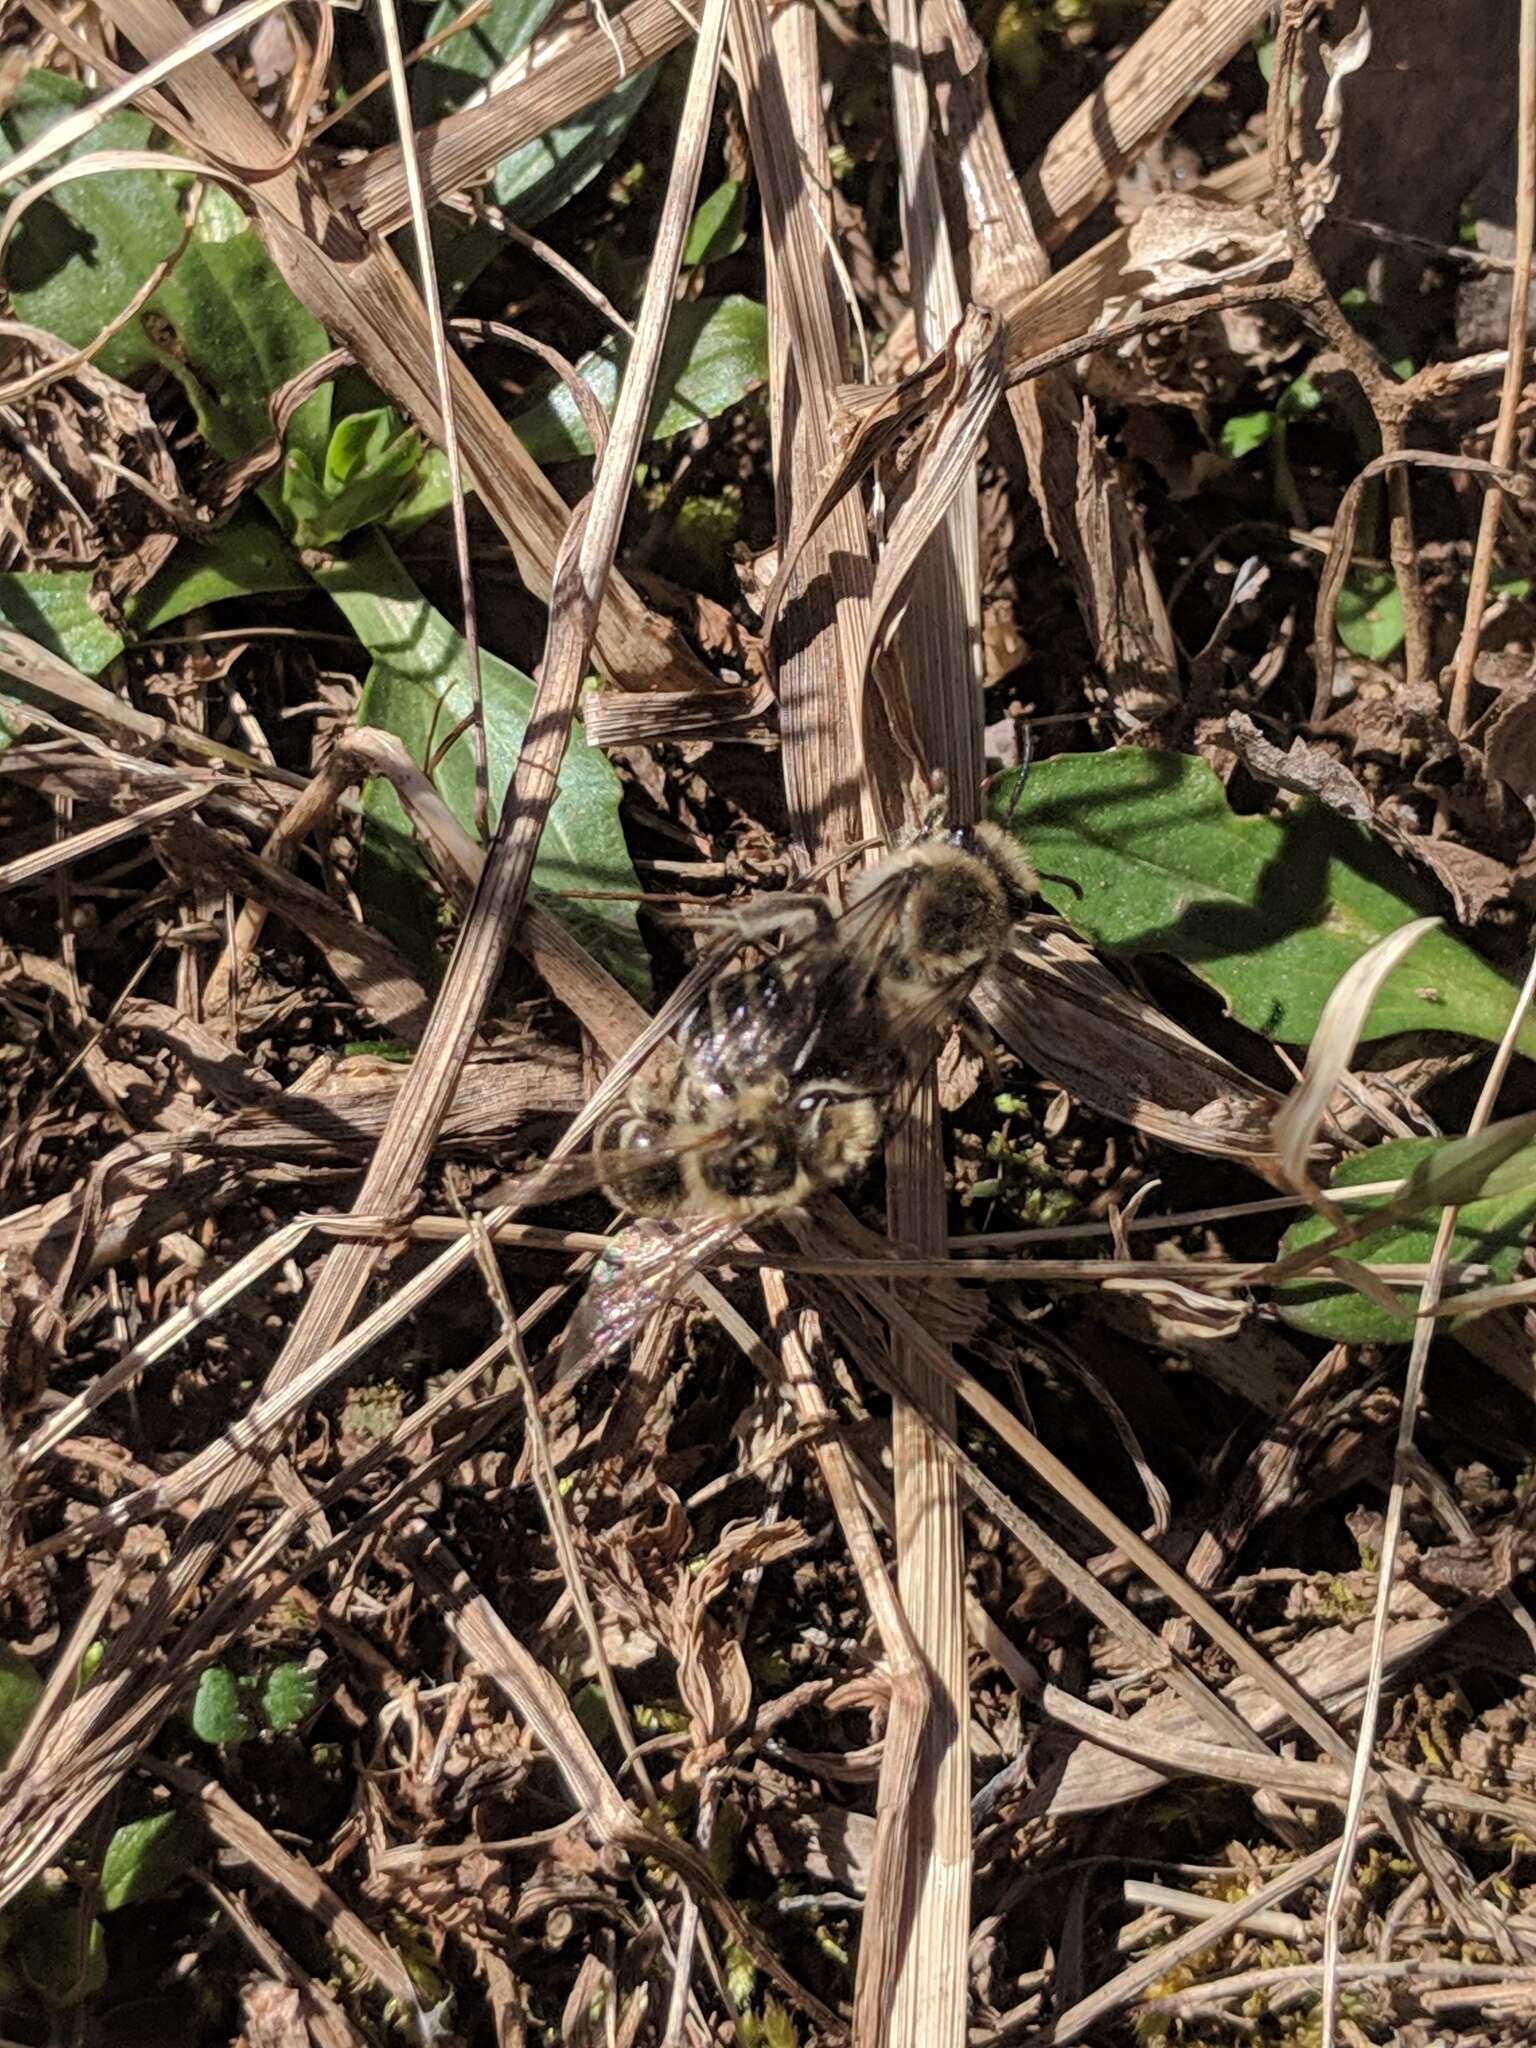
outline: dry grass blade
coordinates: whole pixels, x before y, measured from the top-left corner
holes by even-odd
[[[1414,1329],[1400,1410],[1393,1469],[1378,1563],[1378,1590],[1371,1636],[1372,1664],[1363,1707],[1344,1827],[1346,1849],[1330,1889],[1324,1923],[1322,1999],[1322,2048],[1333,2048],[1337,2039],[1341,1917],[1344,1903],[1342,1876],[1357,1838],[1373,1764],[1383,1678],[1382,1655],[1398,1561],[1408,1489],[1413,1477],[1412,1458],[1435,1322],[1430,1314],[1440,1298],[1459,1211],[1452,1205],[1442,1215]],[[1536,964],[1533,960],[1471,1119],[1468,1133],[1475,1136],[1489,1121],[1514,1052],[1518,1031],[1536,996]],[[1494,1921],[1484,1932],[1508,1959],[1517,1952],[1500,1919],[1488,1916]]]
[[[263,1825],[240,1806],[225,1787],[207,1773],[182,1765],[159,1763],[155,1771],[168,1785],[196,1802],[213,1834],[231,1853],[321,1922],[331,1937],[356,1958],[380,1986],[408,2012],[419,2010],[417,1989],[405,1964],[302,1858],[283,1848]]]
[[[1165,1974],[1238,1929],[1247,1915],[1279,1904],[1330,1871],[1339,1860],[1342,1844],[1336,1841],[1288,1865],[1218,1917],[1196,1923],[1185,1932],[1157,1945],[1148,1956],[1139,1960],[1030,2038],[1042,2048],[1069,2048],[1071,2044],[1091,2038],[1095,2029],[1137,1999]]]
[[[981,605],[977,457],[1000,390],[1001,326],[993,312],[964,305],[957,277],[932,148],[932,110],[917,0],[892,0],[888,10],[892,105],[904,246],[919,344],[929,354],[942,346],[953,361],[953,377],[881,549],[856,671],[856,731],[862,736],[864,683],[902,594],[912,593],[884,686],[895,728],[918,738],[913,794],[942,785],[954,826],[973,822],[981,806]],[[950,1385],[893,1327],[892,1366],[900,1387],[891,1422],[900,1592],[933,1682],[932,1708],[921,1727],[893,1711],[881,1773],[879,1834],[905,1834],[914,1892],[902,1904],[902,1948],[894,1987],[878,1981],[861,1954],[855,2006],[857,2036],[895,2048],[961,2048],[966,2036],[972,1860],[966,1730],[970,1708],[964,1593],[964,1528],[959,1481],[939,1440],[953,1431],[956,1410]],[[937,1084],[930,1071],[918,1090],[911,1114],[887,1144],[887,1223],[897,1242],[942,1257],[947,1226]],[[916,1782],[904,1809],[887,1797],[909,1772],[916,1758]]]
[[[1388,451],[1367,464],[1351,482],[1340,501],[1331,533],[1315,606],[1313,651],[1316,677],[1312,720],[1320,725],[1332,713],[1336,650],[1336,616],[1338,600],[1350,567],[1365,489],[1374,476],[1399,474],[1411,466],[1454,470],[1485,481],[1485,485],[1528,500],[1534,494],[1531,479],[1520,472],[1469,457],[1401,447]]]
[[[1272,1134],[1276,1154],[1284,1179],[1301,1194],[1317,1197],[1310,1166],[1312,1150],[1329,1104],[1350,1064],[1376,998],[1389,975],[1428,931],[1439,928],[1440,918],[1428,917],[1412,921],[1374,945],[1344,973],[1331,993],[1310,1046],[1303,1079],[1274,1118]]]
[[[822,537],[804,513],[835,463],[832,397],[847,375],[847,322],[829,256],[831,229],[826,196],[831,188],[812,7],[800,0],[771,17],[763,0],[736,0],[731,19],[732,48],[763,205],[771,324],[770,385],[776,518],[780,567],[763,614],[762,634],[775,674],[784,746],[784,784],[795,837],[813,864],[839,858],[866,836],[880,833],[888,807],[898,796],[894,771],[877,746],[869,750],[876,786],[862,785],[849,769],[857,751],[852,677],[870,579],[870,544],[861,506],[830,506]],[[779,609],[792,589],[795,632],[778,636]]]
[[[483,684],[473,569],[471,565],[461,449],[448,342],[430,224],[424,195],[396,0],[379,0],[379,11],[397,129],[405,138],[402,146],[413,239],[433,362],[435,391],[438,398],[463,625],[466,678],[472,704],[468,716],[472,739],[475,777],[474,822],[476,837],[483,841],[489,836],[489,773]]]
[[[43,1896],[103,1921],[112,1982],[39,2014],[18,2031],[112,2032],[138,1990],[269,2048],[359,2041],[372,2025],[598,2048],[700,2048],[707,2039],[930,2048],[1274,2032],[1326,2007],[1329,2041],[1471,2028],[1516,2048],[1536,1957],[1536,1892],[1507,1848],[1536,1835],[1523,1674],[1536,1638],[1521,1422],[1536,1394],[1528,1279],[1479,1221],[1528,1207],[1535,1110],[1491,1120],[1512,1037],[1460,1138],[1474,1035],[1364,1040],[1416,982],[1410,857],[1452,892],[1434,1024],[1500,1030],[1498,965],[1530,942],[1536,605],[1518,577],[1477,584],[1535,502],[1517,432],[1536,188],[1536,81],[1474,69],[1484,50],[1536,39],[1536,0],[1462,0],[1463,37],[1411,0],[1352,30],[1321,0],[1118,0],[1115,6],[635,0],[532,18],[484,0],[386,27],[387,69],[347,9],[188,11],[185,0],[29,0],[0,89],[12,158],[0,252],[21,319],[0,322],[0,817],[0,1189],[0,1588],[32,1711],[0,1772],[0,2034],[23,1923]],[[975,969],[955,970],[917,927],[947,864],[986,894],[985,771],[1027,761],[1007,828],[1057,915],[1010,876]],[[202,1815],[200,1861],[131,1926],[106,1878],[148,1807]],[[1459,132],[1381,197],[1418,49],[1439,50]],[[431,709],[478,593],[490,646],[475,817],[467,718]],[[1491,708],[1449,740],[1430,676],[1455,633]],[[1420,1163],[1333,1188],[1324,1158],[1387,1139]],[[352,572],[386,545],[424,602],[406,614]],[[1451,186],[1486,114],[1491,167],[1459,231]],[[460,619],[437,504],[458,443]],[[1435,1327],[1458,1352],[1460,1399],[1423,1399]],[[188,1769],[224,1691],[244,1748]],[[1338,1333],[1391,1312],[1410,1363]],[[1332,817],[1351,820],[1363,857],[1308,859]],[[98,221],[139,197],[153,232],[101,240]],[[222,377],[232,332],[281,374]],[[490,314],[449,324],[418,271]],[[493,546],[470,588],[463,497]],[[772,1205],[775,1145],[804,1204]],[[1376,590],[1370,660],[1349,609]],[[661,1212],[613,1225],[623,1186]]]
[[[443,432],[430,339],[419,295],[385,244],[366,238],[329,201],[320,186],[299,168],[274,169],[255,190],[255,223],[282,275],[318,321],[351,350],[358,363],[405,414],[439,442]],[[481,500],[496,522],[531,590],[547,598],[568,519],[567,509],[467,368],[454,357],[450,371],[467,465]],[[622,577],[612,576],[605,593],[596,642],[597,660],[611,679],[630,687],[677,684],[679,672],[711,688],[713,679],[679,639],[654,619]],[[285,152],[262,117],[218,63],[202,56],[177,72],[175,88],[199,137],[266,171],[281,163]],[[163,54],[182,48],[186,27],[170,0],[112,0],[106,11],[140,49]]]
[[[365,1011],[383,1027],[414,1045],[421,1041],[432,1006],[424,989],[391,944],[333,903],[324,892],[277,865],[254,856],[233,841],[183,818],[154,828],[155,848],[171,874],[185,883],[210,882],[240,898],[258,902],[306,935],[330,959],[339,977]]]
[[[1272,11],[1270,0],[1173,0],[1110,70],[1101,87],[1063,124],[1024,183],[1023,198],[1035,232],[1047,249],[1058,247],[1101,201],[1120,175],[1266,24]]]
[[[7,159],[7,182],[26,180],[37,167],[92,134],[115,110],[148,94],[190,62],[245,34],[265,17],[287,4],[287,0],[245,0],[239,5],[187,36],[173,49],[115,87],[55,121],[36,140]]]
[[[74,668],[39,643],[5,625],[0,625],[0,672],[66,713],[83,714],[112,731],[247,771],[276,783],[303,786],[305,778],[263,762],[251,755],[149,714]],[[13,715],[23,724],[36,713],[30,702],[23,700],[15,706]]]
[[[594,632],[664,339],[681,248],[697,189],[724,28],[724,6],[714,5],[698,45],[669,200],[608,449],[595,477],[590,516],[573,522],[560,577],[544,679],[492,848],[419,1057],[410,1072],[355,1206],[355,1213],[374,1219],[413,1195],[509,943],[550,803]],[[324,1384],[339,1336],[379,1260],[377,1246],[358,1242],[331,1252],[267,1382],[266,1398],[286,1414],[293,1385]],[[210,1489],[204,1511],[142,1615],[143,1628],[160,1627],[201,1581],[217,1556],[232,1507],[254,1482],[266,1460],[247,1449],[233,1457]],[[118,1688],[104,1681],[50,1731],[66,1747],[73,1741],[72,1721],[111,1712]],[[128,1634],[109,1647],[102,1677],[119,1681],[132,1669],[133,1637]],[[123,0],[123,12],[150,23],[135,40],[150,38],[164,0]],[[49,1821],[41,1814],[27,1839],[30,1858],[49,1851]],[[467,1244],[436,1263],[449,1269],[472,1254]],[[136,1737],[145,1740],[154,1723],[147,1706]],[[230,90],[243,122],[252,113],[240,93]],[[120,1750],[123,1765],[133,1753],[131,1741]],[[230,83],[214,68],[220,89]]]
[[[943,674],[918,628],[944,614],[921,579],[925,554],[946,532],[957,511],[970,506],[973,526],[975,465],[1001,391],[1002,330],[994,315],[974,306],[966,311],[945,351],[953,366],[953,381],[931,418],[928,434],[879,557],[856,674],[859,697],[906,600],[912,598],[904,624],[903,659],[911,675],[925,680],[912,695],[912,709],[923,744],[923,757],[931,763],[958,754],[958,768],[945,771],[957,823],[977,803],[980,780],[979,734],[971,649],[979,647],[979,618],[965,635],[966,657],[960,677],[969,728],[963,743],[958,731],[946,745],[944,732],[923,731],[943,701],[961,693],[937,689],[935,679]],[[951,571],[957,579],[964,562],[951,558]],[[971,584],[979,590],[979,571]]]
[[[210,789],[196,786],[162,798],[142,809],[59,840],[53,845],[0,865],[0,893],[28,886],[48,875],[83,860],[204,800]]]
[[[1036,1070],[1097,1111],[1186,1151],[1241,1160],[1255,1172],[1279,1184],[1270,1127],[1283,1098],[1240,1072],[1119,981],[1088,949],[1066,934],[1025,929],[1016,934],[1006,971],[984,977],[973,997],[974,1005],[1007,1045]]]
[[[685,13],[669,0],[636,0],[600,24],[585,22],[527,74],[474,105],[417,132],[416,147],[422,166],[425,198],[429,204],[487,177],[498,159],[576,116],[608,94],[624,76],[632,76],[685,41],[693,29]],[[330,173],[326,188],[335,205],[351,210],[365,229],[383,236],[403,225],[410,214],[401,147],[392,143]]]

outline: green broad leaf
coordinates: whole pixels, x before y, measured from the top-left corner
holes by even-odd
[[[562,209],[608,164],[655,84],[659,67],[653,64],[626,79],[587,110],[513,150],[498,161],[489,183],[497,205],[520,225],[530,228]]]
[[[242,1703],[240,1682],[226,1666],[212,1665],[201,1674],[190,1715],[193,1731],[202,1741],[219,1746],[231,1746],[249,1739],[255,1731],[254,1724]]]
[[[1107,753],[1054,757],[1029,771],[1013,829],[1042,877],[1041,892],[1054,909],[1103,950],[1124,956],[1157,952],[1180,960],[1221,993],[1238,1022],[1286,1044],[1309,1044],[1328,997],[1344,972],[1385,934],[1437,907],[1418,877],[1370,836],[1314,803],[1299,804],[1280,820],[1235,816],[1211,767],[1196,758],[1124,747]],[[1497,1042],[1513,1008],[1514,988],[1474,951],[1443,929],[1430,932],[1382,986],[1361,1040],[1409,1031],[1444,1031]],[[1526,1022],[1517,1043],[1536,1058],[1536,1024]],[[1005,819],[1011,793],[1002,789],[995,815]]]
[[[412,68],[411,100],[418,123],[435,122],[461,107],[514,56],[527,47],[552,10],[554,0],[494,0],[490,8],[464,30],[450,37]],[[467,7],[452,0],[441,0],[426,24],[425,41],[445,34]]]
[[[390,407],[384,406],[345,416],[333,429],[321,472],[317,474],[306,450],[291,450],[284,466],[282,493],[297,546],[328,549],[359,528],[379,523],[415,487],[425,451],[420,435]]]
[[[200,608],[231,598],[311,590],[311,581],[266,513],[256,506],[243,506],[205,542],[183,541],[156,575],[125,606],[128,621],[138,635],[152,632]]]
[[[55,2009],[66,2009],[98,1994],[107,1980],[105,1936],[99,1919],[85,1914],[81,1903],[71,1890],[51,1885],[32,1886],[17,1903],[17,1932],[10,1959],[28,1988]]]
[[[1274,1302],[1285,1320],[1297,1328],[1331,1342],[1406,1342],[1411,1338],[1418,1288],[1398,1287],[1405,1313],[1399,1319],[1349,1286],[1319,1272],[1278,1284]],[[1527,1184],[1515,1192],[1469,1202],[1459,1210],[1450,1256],[1453,1262],[1485,1265],[1487,1286],[1506,1283],[1514,1277],[1536,1216],[1536,1186]],[[1362,1266],[1426,1264],[1431,1258],[1442,1212],[1438,1203],[1413,1215],[1401,1216],[1344,1247],[1340,1255]],[[1332,1177],[1331,1189],[1429,1174],[1435,1154],[1464,1141],[1414,1140],[1392,1141],[1346,1160]],[[1281,1244],[1284,1258],[1334,1237],[1334,1226],[1323,1216],[1308,1216],[1291,1227]],[[1408,1189],[1368,1206],[1398,1210]],[[1350,1204],[1347,1212],[1353,1219],[1366,1204]]]
[[[117,1828],[109,1841],[100,1872],[98,1910],[104,1914],[148,1900],[169,1889],[188,1866],[199,1832],[193,1816],[182,1808],[171,1808]]]
[[[232,198],[211,185],[203,195],[192,239],[143,312],[107,343],[96,360],[111,375],[128,379],[158,364],[182,382],[210,446],[226,461],[245,456],[271,436],[268,395],[326,352],[330,341],[283,280]],[[167,151],[167,172],[117,170],[60,185],[23,217],[7,253],[7,278],[18,315],[78,347],[94,340],[177,244],[182,230],[179,203],[190,176]],[[29,72],[0,119],[0,158],[7,157],[84,99],[84,88],[53,73]],[[149,148],[156,134],[145,118],[124,110],[102,123],[63,159],[111,148]],[[329,431],[329,388],[307,399],[289,426],[287,440],[320,461]]]
[[[1274,436],[1277,414],[1269,409],[1230,417],[1222,426],[1219,438],[1222,453],[1237,461],[1267,445]]]
[[[465,640],[421,595],[384,540],[375,535],[362,540],[349,557],[314,572],[374,660],[359,704],[358,723],[393,732],[422,767],[471,709]],[[534,887],[604,965],[644,1000],[650,995],[649,969],[633,902],[566,901],[554,893],[567,889],[639,892],[618,817],[621,785],[604,754],[584,742],[579,730],[573,732],[534,871]],[[363,809],[368,820],[359,884],[370,921],[415,961],[432,936],[434,913],[404,808],[390,785],[375,779],[365,791]],[[534,701],[536,685],[521,671],[482,649],[491,820],[498,814]],[[466,831],[475,831],[473,738],[466,730],[433,770],[438,790]]]
[[[746,186],[741,180],[729,179],[716,188],[699,206],[689,227],[682,260],[685,266],[694,267],[720,260],[736,252],[745,243]]]
[[[300,1724],[314,1712],[319,1698],[317,1678],[303,1663],[286,1661],[273,1667],[267,1676],[260,1695],[261,1712],[268,1726],[276,1733],[284,1733]]]
[[[1389,659],[1403,643],[1405,630],[1402,595],[1389,571],[1354,570],[1348,576],[1337,601],[1336,624],[1340,640],[1353,655],[1379,662]]]
[[[88,676],[98,675],[124,649],[124,641],[90,602],[91,576],[87,571],[38,571],[0,574],[0,619]]]
[[[0,1768],[8,1761],[22,1735],[42,1687],[42,1678],[30,1663],[7,1645],[0,1644]]]
[[[661,440],[693,428],[727,411],[767,380],[767,311],[760,302],[738,295],[676,304],[663,354],[647,434],[648,440]],[[564,385],[553,379],[541,397],[511,420],[514,430],[537,461],[547,463],[593,453],[573,398]],[[628,337],[615,335],[577,364],[601,405],[611,419],[629,347]]]

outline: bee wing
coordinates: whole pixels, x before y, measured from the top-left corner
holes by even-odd
[[[724,1142],[719,1135],[705,1132],[651,1142],[642,1154],[628,1150],[574,1152],[548,1161],[536,1169],[503,1178],[476,1200],[475,1208],[483,1212],[502,1207],[510,1214],[544,1204],[558,1202],[601,1189],[607,1192],[622,1183],[627,1170],[644,1176],[687,1156],[711,1149]]]
[[[667,1304],[707,1258],[727,1247],[744,1228],[739,1217],[696,1216],[665,1221],[644,1219],[619,1232],[602,1255],[563,1342],[562,1380],[601,1360],[624,1346],[656,1310]]]

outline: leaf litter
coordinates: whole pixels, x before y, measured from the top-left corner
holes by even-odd
[[[0,2008],[17,2038],[258,2040],[993,2041],[1524,2039],[1536,1942],[1527,1694],[1532,1338],[1527,707],[1535,661],[1521,403],[1526,305],[1510,294],[1503,351],[1457,344],[1460,206],[1507,191],[1509,260],[1523,277],[1536,213],[1536,97],[1491,59],[1477,85],[1487,163],[1426,177],[1397,239],[1357,153],[1395,90],[1390,26],[1301,0],[1255,4],[893,6],[887,17],[635,4],[610,18],[509,5],[404,24],[441,294],[483,347],[450,363],[483,662],[469,658],[441,465],[444,401],[423,300],[376,231],[409,219],[407,168],[360,21],[190,29],[168,0],[105,0],[78,19],[8,18],[0,133],[28,176],[76,156],[6,234],[0,578],[3,1423],[6,1612],[0,1673]],[[728,945],[772,946],[765,879],[840,895],[865,847],[912,827],[937,784],[961,825],[988,801],[1039,869],[1042,894],[869,1181],[710,1255],[615,1362],[559,1341],[611,1224],[582,1147]],[[134,106],[91,118],[129,50],[169,64]],[[983,753],[1025,732],[1028,771],[981,791]],[[493,826],[480,840],[472,735],[483,717]],[[531,380],[518,332],[566,363],[554,386]]]

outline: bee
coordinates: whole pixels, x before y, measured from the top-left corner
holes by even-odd
[[[1007,827],[986,820],[967,827],[948,828],[937,799],[913,837],[862,876],[854,889],[846,916],[849,943],[874,953],[880,999],[894,1030],[904,1033],[923,1027],[936,1031],[953,1022],[979,977],[1005,957],[1013,930],[1037,891],[1039,877]]]
[[[605,1353],[620,1343],[709,1256],[725,1248],[750,1225],[796,1210],[861,1178],[907,1110],[913,1088],[980,975],[1004,957],[1013,928],[1035,894],[1036,874],[1008,830],[991,822],[951,829],[937,797],[915,832],[860,879],[840,915],[818,903],[810,930],[768,959],[716,975],[677,1033],[674,1065],[663,1084],[640,1082],[596,1134],[596,1173],[611,1199],[641,1220],[616,1243],[589,1289],[572,1337]]]

